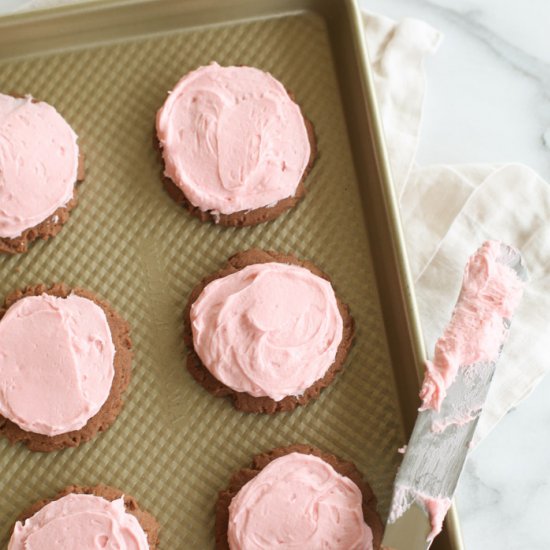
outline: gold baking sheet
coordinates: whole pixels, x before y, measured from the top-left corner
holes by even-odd
[[[415,388],[401,382],[415,380],[415,343],[410,333],[407,293],[391,242],[393,224],[382,182],[373,177],[375,147],[350,123],[350,106],[361,105],[361,87],[349,77],[357,60],[346,50],[349,64],[342,64],[347,36],[345,3],[284,1],[260,15],[257,2],[235,2],[250,20],[223,23],[237,15],[224,3],[204,2],[202,9],[199,2],[109,2],[11,19],[0,26],[0,91],[29,94],[53,104],[75,129],[86,158],[86,179],[79,189],[80,203],[59,235],[49,242],[38,242],[24,255],[0,258],[0,295],[28,284],[61,281],[86,288],[107,299],[131,324],[135,354],[133,377],[121,415],[107,432],[78,448],[48,454],[30,453],[25,447],[0,441],[0,546],[5,547],[16,515],[34,501],[52,495],[66,484],[111,484],[135,496],[160,522],[162,549],[212,549],[216,492],[225,487],[232,472],[248,464],[253,454],[273,447],[298,442],[310,443],[356,463],[377,493],[381,515],[386,516],[399,457],[396,450],[405,443],[412,421]],[[343,371],[317,401],[291,412],[271,417],[238,413],[227,400],[212,397],[194,381],[185,369],[186,351],[182,340],[184,304],[191,289],[201,278],[220,268],[230,254],[254,246],[277,250],[311,260],[329,274],[340,297],[349,304],[357,326],[356,340]],[[291,90],[316,130],[320,155],[306,183],[306,199],[273,222],[250,228],[224,228],[198,221],[170,199],[160,184],[161,163],[153,144],[154,115],[171,88],[185,72],[214,60],[222,64],[247,64],[269,71]]]

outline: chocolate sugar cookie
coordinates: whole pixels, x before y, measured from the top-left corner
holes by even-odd
[[[135,499],[119,490],[105,485],[90,487],[83,487],[74,485],[65,488],[52,499],[39,501],[21,515],[14,527],[7,550],[56,550],[72,548],[88,549],[95,548],[110,548],[144,550],[154,550],[158,548],[160,526],[155,518],[149,513],[141,509]]]
[[[61,115],[49,104],[37,101],[29,97],[15,97],[0,93],[0,252],[13,254],[26,252],[30,243],[39,238],[47,240],[57,234],[69,217],[69,212],[77,204],[76,183],[84,179],[84,163],[77,144],[77,136]]]
[[[49,287],[38,285],[8,295],[0,312],[0,432],[12,442],[23,442],[32,451],[53,451],[67,447],[75,447],[105,430],[112,424],[122,408],[122,395],[130,381],[132,351],[128,325],[110,305],[90,292],[77,288],[72,289],[62,283]]]
[[[185,339],[189,352],[187,364],[189,371],[200,384],[215,396],[231,396],[236,408],[248,412],[275,413],[281,411],[289,411],[318,397],[321,390],[332,382],[337,372],[341,370],[353,340],[354,323],[348,308],[335,294],[329,279],[311,262],[300,260],[293,256],[253,249],[232,256],[224,268],[201,282],[191,293],[185,313]]]
[[[210,220],[222,225],[233,226],[253,225],[274,219],[284,211],[294,206],[305,194],[304,182],[313,164],[316,154],[316,143],[313,128],[284,86],[270,74],[255,68],[243,66],[224,67],[213,63],[199,68],[184,76],[176,85],[157,114],[156,130],[164,161],[165,186],[171,197],[203,221]]]
[[[353,463],[344,461],[333,455],[307,445],[293,445],[288,447],[281,447],[254,457],[251,467],[240,470],[233,475],[228,488],[220,492],[216,508],[216,550],[258,550],[262,548],[330,548],[334,550],[379,550],[383,533],[383,525],[376,509],[376,497]]]

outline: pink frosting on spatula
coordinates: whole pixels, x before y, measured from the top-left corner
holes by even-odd
[[[437,340],[433,360],[426,362],[426,371],[420,395],[423,402],[420,410],[431,409],[440,410],[441,404],[460,367],[476,363],[493,361],[497,358],[506,333],[503,319],[511,319],[522,297],[524,284],[513,269],[497,260],[501,253],[501,244],[496,241],[487,241],[470,259],[465,269],[463,283],[458,302],[442,337]]]

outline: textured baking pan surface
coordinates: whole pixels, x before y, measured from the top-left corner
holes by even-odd
[[[370,221],[364,217],[338,82],[324,18],[310,11],[239,23],[196,28],[127,36],[122,40],[102,34],[95,43],[46,53],[39,48],[21,57],[0,60],[0,90],[5,93],[31,94],[54,105],[76,130],[86,161],[86,179],[80,188],[78,205],[60,234],[50,242],[38,242],[25,255],[0,257],[0,295],[29,284],[61,282],[89,289],[107,300],[131,323],[135,354],[133,376],[121,415],[110,429],[82,447],[49,454],[32,453],[22,446],[0,441],[0,546],[5,547],[15,518],[34,501],[51,495],[66,485],[103,483],[121,488],[132,495],[162,523],[161,546],[167,549],[212,548],[216,492],[226,486],[232,472],[247,465],[255,453],[296,442],[312,444],[356,463],[378,495],[381,514],[386,515],[399,458],[396,450],[405,439],[368,239]],[[183,310],[188,294],[201,278],[219,269],[232,253],[254,246],[293,254],[314,262],[329,275],[339,296],[349,305],[357,326],[356,340],[343,371],[317,401],[290,413],[267,416],[238,413],[227,400],[212,397],[192,379],[185,367],[186,353],[183,341]],[[270,223],[244,229],[224,228],[200,222],[169,198],[161,184],[161,162],[153,141],[155,115],[170,89],[185,72],[214,60],[222,64],[248,64],[273,73],[292,93],[315,128],[320,155],[306,183],[307,195],[297,207]]]

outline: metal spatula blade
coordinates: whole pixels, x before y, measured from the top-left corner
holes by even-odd
[[[456,378],[448,390],[440,411],[429,409],[419,413],[401,466],[394,485],[394,493],[383,543],[395,550],[427,550],[432,543],[426,539],[432,528],[426,513],[418,511],[417,507],[425,508],[423,502],[418,500],[418,494],[430,499],[450,502],[457,486],[483,406],[485,402],[496,367],[497,359],[489,363],[479,363],[460,367]],[[497,261],[512,268],[523,282],[527,280],[527,274],[518,250],[501,243],[501,253]],[[506,334],[510,326],[510,319],[503,319]]]

